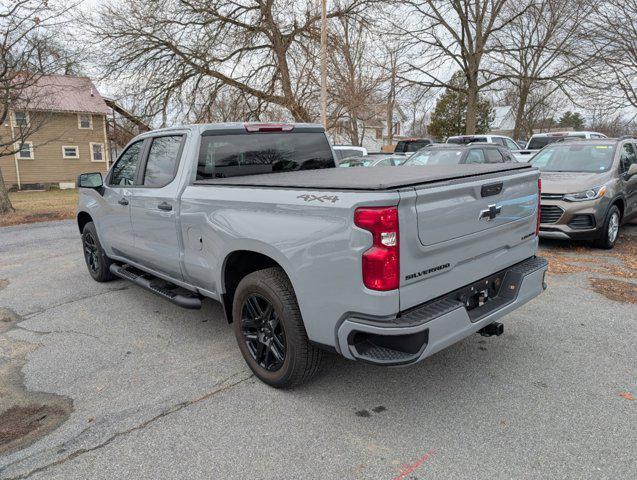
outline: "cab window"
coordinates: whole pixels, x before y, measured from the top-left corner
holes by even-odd
[[[466,163],[485,163],[485,158],[484,153],[482,149],[472,149],[467,153]]]
[[[140,140],[129,146],[121,155],[113,167],[108,184],[111,186],[134,186],[142,150],[143,142]]]
[[[149,151],[144,174],[143,185],[149,187],[160,188],[170,183],[174,178],[177,171],[183,137],[182,135],[176,135],[174,136],[165,136],[153,138]]]
[[[499,150],[500,149],[492,148],[487,148],[489,149],[485,149],[486,161],[488,163],[501,163],[505,161],[502,154]]]

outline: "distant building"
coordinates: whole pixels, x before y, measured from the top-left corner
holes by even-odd
[[[387,125],[387,108],[385,104],[379,103],[368,108],[373,111],[367,113],[367,120],[358,119],[357,121],[359,134],[362,138],[361,146],[366,148],[370,152],[379,152],[388,143],[390,128],[393,130],[393,145],[399,140],[405,138],[404,131],[408,119],[401,108],[397,105],[395,106],[392,124],[389,128]],[[329,130],[328,136],[333,144],[351,144],[351,139],[348,132],[348,125],[349,120],[344,120],[338,123],[336,127]]]
[[[512,106],[502,106],[498,107],[494,107],[493,110],[494,115],[493,120],[490,125],[490,133],[509,136],[512,135],[515,125],[515,113]]]
[[[23,105],[17,105],[10,113],[4,124],[0,125],[2,138],[15,138],[21,126],[36,125],[34,133],[20,145],[15,146],[20,149],[15,155],[0,157],[0,166],[7,188],[42,187],[53,184],[62,187],[72,187],[79,173],[91,171],[107,172],[110,158],[108,145],[106,117],[110,110],[90,79],[85,77],[58,75],[40,76],[29,97],[38,101],[28,101]]]

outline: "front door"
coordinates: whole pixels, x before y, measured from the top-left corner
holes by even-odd
[[[135,260],[147,268],[167,275],[178,280],[182,279],[180,260],[180,248],[177,219],[179,191],[179,182],[176,178],[185,135],[166,135],[152,138],[145,161],[143,161],[131,199],[131,214],[134,237]]]
[[[142,140],[130,145],[120,156],[107,178],[104,193],[104,209],[100,218],[100,230],[98,234],[102,240],[102,244],[107,248],[107,253],[113,256],[130,258],[133,253],[133,236],[130,207],[131,197],[131,190],[134,185],[140,163],[143,144]]]

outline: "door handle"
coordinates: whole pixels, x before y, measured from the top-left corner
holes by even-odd
[[[165,211],[171,211],[172,209],[172,205],[166,202],[163,202],[158,205],[158,209]]]
[[[125,206],[129,204],[128,200],[126,198],[122,198],[117,202],[121,205]]]

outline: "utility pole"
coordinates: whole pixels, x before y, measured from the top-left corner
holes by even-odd
[[[327,0],[321,0],[321,41],[320,60],[321,90],[320,94],[321,108],[321,122],[327,131],[327,5]]]

